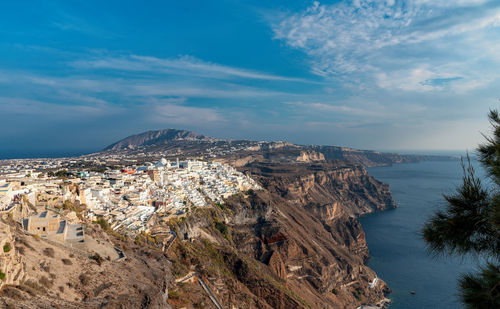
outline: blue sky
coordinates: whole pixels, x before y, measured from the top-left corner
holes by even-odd
[[[366,149],[443,150],[473,148],[481,139],[480,132],[488,132],[487,111],[499,106],[500,58],[500,1],[478,0],[433,1],[427,0],[398,1],[226,1],[134,1],[13,1],[1,4],[0,15],[0,152],[8,153],[96,151],[123,137],[152,129],[175,128],[186,129],[221,138],[266,140],[277,139],[298,143],[340,145]]]

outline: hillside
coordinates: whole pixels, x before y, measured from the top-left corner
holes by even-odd
[[[95,224],[88,224],[86,230],[99,243],[113,243],[127,249],[125,257],[117,260],[107,257],[97,258],[97,256],[28,234],[5,215],[0,223],[0,228],[3,232],[1,240],[9,245],[9,251],[0,253],[0,271],[5,274],[5,279],[0,281],[0,308],[143,308],[170,308],[167,302],[168,296],[168,288],[171,284],[170,261],[158,251],[135,245],[131,240],[120,239],[107,234]]]
[[[8,243],[10,249],[2,255],[2,270],[6,275],[0,291],[0,307],[47,308],[57,306],[65,308],[211,308],[213,304],[205,289],[206,285],[224,308],[354,308],[362,304],[373,304],[383,300],[389,289],[380,278],[375,286],[370,285],[377,276],[365,263],[369,256],[363,230],[356,218],[362,215],[395,207],[388,186],[372,178],[362,166],[337,160],[325,160],[320,154],[309,152],[282,152],[279,146],[257,160],[237,168],[259,182],[263,189],[245,191],[227,198],[222,205],[217,203],[207,207],[192,207],[186,216],[165,220],[158,214],[149,219],[150,234],[138,234],[135,238],[116,232],[104,221],[92,221],[84,218],[75,219],[75,211],[81,215],[89,210],[84,204],[75,203],[60,209],[64,218],[78,221],[83,225],[90,246],[104,245],[122,249],[125,256],[121,258],[77,250],[27,233],[23,228],[22,218],[34,212],[33,206],[23,199],[19,204],[1,216],[0,230],[3,234],[3,247]],[[163,238],[175,231],[176,238]]]
[[[214,141],[216,140],[190,131],[173,129],[163,129],[165,130],[150,131],[130,136],[119,141],[105,148],[104,150],[115,150],[113,151],[128,149],[136,149],[140,147],[155,145],[159,145],[167,143],[173,141]]]
[[[210,278],[217,297],[228,308],[355,308],[362,304],[373,304],[383,300],[388,288],[381,279],[373,288],[369,285],[377,275],[364,264],[369,255],[364,233],[355,216],[395,207],[388,187],[369,176],[363,167],[330,163],[304,164],[254,163],[242,168],[260,182],[265,189],[231,197],[223,207],[199,211],[184,222],[179,222],[176,229],[185,241],[177,242],[172,249],[173,276],[183,277],[191,270]],[[179,305],[189,307],[203,301],[193,294],[192,285],[183,285],[176,288],[183,302]]]

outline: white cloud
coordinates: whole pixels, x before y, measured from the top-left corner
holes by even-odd
[[[455,0],[451,1],[443,0],[445,1],[433,0],[415,0],[415,3],[420,4],[430,5],[438,7],[446,7],[467,6],[473,6],[483,4],[488,2],[488,0]]]
[[[339,102],[335,103],[329,102],[309,102],[297,101],[295,102],[287,102],[286,104],[297,109],[302,113],[314,112],[315,113],[330,113],[338,115],[360,116],[363,117],[375,118],[379,119],[382,118],[386,119],[394,116],[394,113],[387,111],[384,107],[379,104],[368,102],[363,103],[357,102]]]
[[[308,56],[312,73],[331,79],[339,80],[346,85],[354,85],[359,89],[375,84],[383,88],[407,91],[437,91],[448,89],[454,85],[463,85],[462,89],[471,89],[475,86],[480,87],[492,81],[490,77],[478,82],[477,78],[485,72],[478,68],[478,61],[491,61],[490,71],[498,69],[500,62],[493,43],[500,34],[500,2],[479,0],[435,1],[420,0],[410,1],[387,1],[357,0],[325,5],[315,2],[307,10],[297,13],[289,14],[282,18],[272,21],[275,38],[284,41],[289,47],[301,50]],[[427,82],[431,79],[444,79],[458,77],[445,84],[435,85]],[[467,45],[481,34],[482,40],[471,45]]]
[[[314,123],[324,123],[339,122],[359,125],[363,123],[392,123],[400,121],[406,116],[410,114],[414,117],[421,116],[428,110],[424,105],[410,102],[391,103],[387,102],[380,103],[372,98],[358,96],[349,98],[345,100],[335,101],[328,100],[322,101],[296,101],[286,102],[284,104],[300,115],[304,115],[310,119],[316,117],[315,121],[308,121]],[[315,114],[315,117],[310,116]]]
[[[293,78],[270,74],[223,65],[205,61],[199,59],[191,56],[184,56],[177,58],[170,58],[166,59],[148,56],[130,55],[131,56],[113,57],[108,57],[89,60],[79,60],[72,63],[72,65],[78,68],[91,69],[110,69],[128,71],[137,71],[177,75],[189,75],[225,79],[234,78],[255,79],[297,82],[309,82],[298,78]]]
[[[269,97],[287,94],[285,93],[263,89],[234,85],[223,85],[219,84],[211,85],[206,85],[202,83],[174,82],[144,81],[134,80],[136,81],[129,81],[124,88],[124,95],[149,96],[181,96],[193,98],[237,98],[260,97]]]
[[[441,79],[452,79],[456,77],[448,74],[439,74],[421,66],[420,68],[416,68],[410,71],[396,71],[389,75],[383,72],[376,75],[376,80],[377,84],[380,88],[393,89],[399,89],[407,91],[430,91],[439,89],[444,87],[443,84],[434,84],[429,81]]]
[[[109,106],[74,104],[61,104],[39,100],[35,100],[13,97],[0,97],[0,108],[4,115],[32,115],[53,118],[69,117],[70,118],[80,118],[83,116],[92,116],[92,117],[108,115],[112,113],[116,113],[119,109],[111,108]]]
[[[192,126],[203,126],[216,124],[219,125],[225,121],[224,117],[217,110],[209,108],[192,107],[169,103],[158,103],[153,106],[152,120],[156,122],[180,125],[185,126],[187,125]]]
[[[295,96],[291,93],[283,92],[237,84],[226,81],[213,81],[204,79],[198,80],[174,79],[166,79],[153,75],[131,75],[126,78],[116,77],[104,77],[97,75],[79,76],[71,75],[63,77],[56,77],[44,75],[36,75],[31,73],[0,71],[0,84],[26,85],[26,90],[36,88],[45,92],[49,90],[57,92],[64,98],[87,102],[101,100],[97,98],[103,94],[118,95],[122,98],[169,96],[193,98],[247,98],[252,97],[257,98],[281,96]]]

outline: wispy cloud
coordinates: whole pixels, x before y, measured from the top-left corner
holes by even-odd
[[[488,59],[494,61],[498,67],[498,57],[494,57],[476,46],[472,49],[465,43],[482,34],[481,45],[500,36],[500,3],[496,1],[465,0],[459,1],[383,1],[357,0],[325,5],[316,2],[306,10],[302,12],[288,14],[283,18],[272,21],[275,38],[284,41],[289,47],[301,50],[308,56],[312,73],[328,78],[333,78],[348,84],[357,84],[362,87],[375,82],[379,87],[413,91],[442,90],[459,82],[471,85],[479,70],[475,68],[478,61]],[[447,79],[448,83],[431,83],[431,80]],[[454,65],[443,65],[452,61]],[[399,84],[391,82],[399,79]],[[478,87],[485,83],[477,83]],[[468,61],[462,61],[466,57]]]
[[[266,85],[249,86],[252,83],[234,82],[233,78],[289,81],[283,77],[238,69],[227,66],[209,63],[189,57],[160,63],[165,60],[150,57],[128,56],[129,62],[119,58],[106,58],[102,60],[77,60],[63,70],[66,74],[57,76],[29,71],[18,71],[0,70],[0,88],[5,89],[4,96],[0,98],[0,108],[2,112],[22,119],[36,116],[54,123],[71,119],[77,122],[88,121],[102,117],[114,117],[118,115],[142,123],[150,123],[161,127],[174,126],[197,128],[208,128],[219,127],[238,122],[238,119],[251,116],[243,110],[254,110],[247,107],[245,102],[252,100],[275,100],[290,99],[301,96],[288,92],[282,92]],[[114,69],[127,72],[127,74],[103,74],[102,69]],[[219,108],[220,100],[233,102],[228,108]],[[19,85],[23,85],[21,95]],[[211,100],[218,100],[215,104]]]
[[[54,7],[52,8],[54,15],[50,21],[50,24],[54,27],[60,30],[70,32],[76,32],[80,33],[94,37],[109,39],[115,39],[120,36],[116,33],[108,31],[105,27],[99,26],[94,23],[90,22],[86,19],[80,17],[67,11],[61,10],[61,7]]]
[[[57,103],[49,100],[39,100],[10,97],[0,97],[0,108],[4,116],[13,117],[31,117],[35,116],[46,121],[56,122],[65,121],[73,121],[78,123],[83,119],[92,119],[117,115],[122,115],[125,119],[146,120],[152,123],[163,125],[198,126],[205,126],[222,125],[226,122],[226,118],[215,108],[211,108],[197,107],[186,105],[184,98],[162,99],[149,98],[143,99],[139,102],[140,110],[133,106],[121,106],[105,104],[99,100],[95,101],[87,97],[75,96],[71,94],[61,93],[72,102],[68,104]]]
[[[247,86],[229,81],[213,81],[209,79],[201,79],[193,80],[172,78],[168,79],[151,74],[128,75],[126,78],[122,77],[103,76],[91,71],[84,74],[72,74],[62,77],[35,74],[30,72],[8,71],[0,71],[0,84],[8,84],[17,85],[21,83],[25,84],[27,90],[42,91],[46,92],[50,90],[60,93],[62,97],[80,99],[84,101],[103,100],[98,98],[104,94],[119,95],[121,99],[137,97],[149,97],[170,96],[191,98],[230,99],[254,97],[259,98],[283,96],[294,96],[294,93],[279,91],[267,88]]]
[[[152,121],[159,123],[165,123],[186,126],[204,126],[223,125],[226,121],[226,117],[223,116],[223,113],[214,108],[207,108],[189,106],[181,104],[183,100],[170,100],[155,100],[149,104],[146,105],[145,108],[151,108],[153,112],[152,115]]]
[[[109,69],[125,71],[130,71],[145,72],[157,74],[184,75],[198,76],[212,78],[227,79],[234,78],[255,79],[275,81],[304,82],[310,82],[300,78],[287,77],[260,72],[208,62],[191,56],[185,56],[166,59],[148,56],[130,55],[129,56],[113,57],[108,57],[86,60],[79,60],[72,63],[73,66],[82,69]]]
[[[10,97],[0,97],[0,107],[4,115],[36,115],[44,117],[44,118],[48,116],[51,119],[64,117],[65,118],[72,118],[77,119],[83,116],[88,117],[96,117],[108,115],[111,113],[116,113],[118,110],[109,106],[103,106],[76,104],[59,104],[42,100],[38,100]]]
[[[426,112],[427,108],[423,105],[414,103],[407,102],[404,104],[397,104],[385,102],[382,104],[377,100],[361,97],[352,97],[346,100],[334,101],[328,101],[328,96],[321,101],[293,101],[285,103],[288,107],[303,115],[316,115],[314,123],[323,123],[322,119],[329,119],[326,123],[348,119],[350,123],[369,123],[392,122],[402,120],[404,115],[412,114],[414,117]],[[310,119],[314,117],[307,117]]]
[[[387,111],[381,105],[377,104],[351,104],[349,105],[344,102],[329,103],[323,102],[309,102],[298,101],[294,102],[287,102],[286,104],[290,106],[298,109],[302,112],[306,110],[310,112],[328,113],[336,115],[346,115],[350,116],[371,117],[381,118],[386,119],[394,116],[394,114]]]

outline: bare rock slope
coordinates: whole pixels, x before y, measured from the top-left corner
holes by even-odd
[[[373,288],[369,286],[377,275],[365,265],[368,254],[364,233],[355,216],[395,207],[387,186],[371,178],[362,167],[330,162],[310,164],[284,164],[259,162],[240,168],[256,178],[265,189],[230,198],[224,207],[195,215],[180,223],[177,229],[182,238],[190,241],[176,243],[173,265],[194,269],[213,281],[213,287],[222,303],[228,307],[251,308],[355,308],[362,304],[375,303],[383,299],[387,288],[381,279]]]

